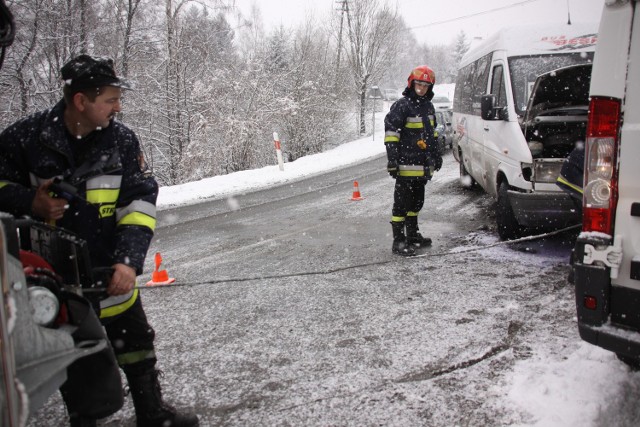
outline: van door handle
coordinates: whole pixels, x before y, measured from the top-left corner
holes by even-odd
[[[489,131],[489,127],[486,123],[483,127],[485,131]]]

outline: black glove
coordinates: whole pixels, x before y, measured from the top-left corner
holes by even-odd
[[[437,156],[434,160],[434,167],[435,171],[439,171],[441,169],[443,162],[442,156]]]
[[[421,181],[425,183],[432,179],[433,166],[427,165],[425,165],[424,168],[424,176],[419,179]]]
[[[398,167],[397,163],[393,161],[389,161],[387,166],[387,170],[391,177],[395,179],[398,175]]]

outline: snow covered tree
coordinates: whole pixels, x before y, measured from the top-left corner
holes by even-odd
[[[398,19],[396,11],[391,9],[386,3],[382,3],[378,0],[346,0],[347,29],[348,41],[346,48],[346,53],[349,69],[352,75],[356,94],[359,102],[359,130],[361,135],[366,132],[365,119],[366,95],[371,82],[378,81],[384,73],[384,69],[392,60],[394,51],[399,35],[397,28]]]
[[[329,44],[328,34],[308,23],[295,32],[292,49],[290,72],[283,81],[287,89],[287,96],[282,100],[284,108],[278,116],[276,127],[284,138],[283,149],[289,161],[322,151],[328,143],[344,141],[345,135],[340,126],[344,121],[344,99],[335,96],[333,50],[328,48]]]
[[[463,30],[461,30],[456,37],[455,44],[453,51],[454,53],[454,57],[456,64],[459,64],[461,60],[465,53],[469,50],[470,44],[467,40],[467,36]]]

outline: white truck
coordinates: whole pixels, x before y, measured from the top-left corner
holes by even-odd
[[[590,102],[585,153],[583,193],[583,226],[575,246],[574,276],[578,323],[580,336],[586,341],[616,353],[621,360],[636,368],[640,368],[640,169],[638,165],[640,154],[640,7],[638,0],[607,0],[604,5],[599,31],[599,40],[594,59],[590,90]]]

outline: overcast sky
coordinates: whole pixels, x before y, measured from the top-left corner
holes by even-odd
[[[518,25],[528,22],[539,23],[566,23],[570,12],[571,22],[597,22],[605,0],[427,0],[388,0],[390,5],[397,4],[399,12],[418,40],[430,44],[449,44],[462,29],[470,40],[475,37],[485,37],[501,26]],[[309,16],[319,19],[329,16],[333,9],[337,9],[338,0],[236,0],[236,5],[245,15],[249,14],[252,3],[256,3],[260,9],[266,29],[281,25],[288,27],[301,23]]]

